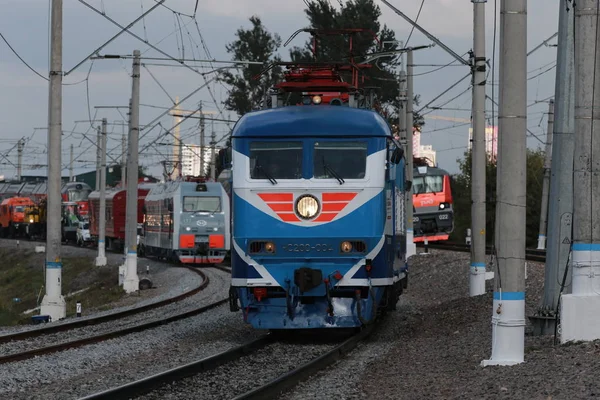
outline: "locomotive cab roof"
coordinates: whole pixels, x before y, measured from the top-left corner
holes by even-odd
[[[268,109],[247,113],[237,122],[232,134],[233,138],[256,137],[271,138],[318,136],[316,137],[347,137],[351,136],[368,137],[391,137],[390,127],[383,117],[371,110],[353,108],[338,106],[320,105],[318,106],[290,106]]]
[[[424,166],[414,167],[413,174],[415,176],[426,176],[424,175],[433,176],[441,176],[450,175],[446,170],[436,167]]]

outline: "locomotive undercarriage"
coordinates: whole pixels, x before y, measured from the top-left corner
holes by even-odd
[[[288,287],[231,287],[229,292],[230,308],[232,312],[243,310],[244,320],[259,329],[282,329],[344,327],[355,327],[372,323],[378,315],[395,310],[399,297],[407,286],[407,274],[390,286],[336,286],[330,282],[331,277],[323,278],[320,269],[300,268],[295,271],[293,283],[288,281]],[[342,278],[338,275],[337,280]]]

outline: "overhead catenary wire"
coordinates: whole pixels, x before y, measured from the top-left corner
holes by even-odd
[[[415,20],[415,24],[417,23],[421,14],[425,0],[422,0],[416,17]],[[408,47],[408,44],[411,38],[414,31],[415,27],[416,26],[412,25],[409,35],[405,42],[405,46]]]

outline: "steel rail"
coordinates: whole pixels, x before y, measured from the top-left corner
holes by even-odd
[[[319,357],[314,359],[266,384],[245,393],[234,398],[234,400],[241,400],[273,398],[277,397],[283,392],[290,389],[299,383],[344,357],[348,353],[352,350],[363,340],[371,334],[376,325],[371,324],[336,347]]]
[[[100,342],[138,332],[150,329],[195,316],[210,310],[228,302],[229,298],[226,298],[202,307],[182,313],[166,318],[145,323],[122,329],[112,331],[102,334],[72,341],[11,354],[0,356],[0,364],[29,359],[37,356],[49,354],[64,350],[81,347],[87,345]]]
[[[471,250],[470,245],[459,243],[452,243],[446,242],[444,243],[432,243],[428,244],[428,248],[452,251],[463,252],[470,252]],[[538,249],[526,249],[526,260],[536,262],[545,262],[546,258],[546,251]],[[486,254],[492,254],[492,246],[486,246]],[[424,246],[421,241],[417,246],[423,248]]]
[[[9,342],[15,340],[22,340],[70,330],[87,326],[91,326],[127,317],[168,305],[183,300],[204,290],[209,285],[209,279],[200,269],[187,266],[180,266],[195,272],[203,278],[203,282],[198,287],[186,292],[164,300],[142,306],[100,316],[74,320],[70,322],[60,323],[56,325],[46,326],[42,328],[25,331],[2,335],[0,335],[0,344]],[[227,273],[231,273],[231,270],[221,266],[214,266],[212,267]],[[74,243],[69,246],[81,248]],[[15,238],[5,238],[3,239],[20,240]],[[110,252],[115,253],[115,251]]]
[[[276,341],[274,334],[268,334],[253,341],[218,354],[190,363],[129,383],[81,398],[79,400],[98,400],[102,399],[121,400],[135,398],[147,394],[164,386],[199,374],[213,369],[226,363],[235,361],[258,350]],[[375,325],[369,325],[328,352],[285,374],[259,387],[235,397],[235,399],[261,399],[275,397],[283,391],[289,389],[340,359],[353,349],[373,331]]]
[[[80,400],[93,400],[106,399],[115,400],[135,398],[150,392],[166,384],[170,384],[177,381],[208,371],[226,363],[231,362],[262,348],[272,342],[272,338],[269,334],[242,345],[218,354],[159,373],[137,381],[131,382],[127,384],[81,398]]]
[[[74,321],[60,324],[47,326],[39,329],[28,330],[4,335],[0,335],[0,344],[16,340],[22,340],[70,330],[87,326],[91,326],[127,317],[151,310],[180,301],[193,295],[198,293],[207,287],[209,283],[208,277],[200,270],[189,267],[184,267],[200,275],[203,279],[202,284],[191,290],[170,298],[138,307],[100,316],[74,320]]]

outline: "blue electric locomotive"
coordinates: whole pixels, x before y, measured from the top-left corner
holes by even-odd
[[[405,253],[404,194],[404,160],[400,145],[394,139],[387,123],[380,115],[372,111],[340,106],[321,105],[308,107],[292,106],[264,110],[247,114],[238,121],[232,133],[232,196],[233,208],[232,273],[231,305],[233,310],[241,309],[245,320],[255,328],[275,329],[342,327],[356,327],[371,322],[379,309],[394,309],[407,280]]]

